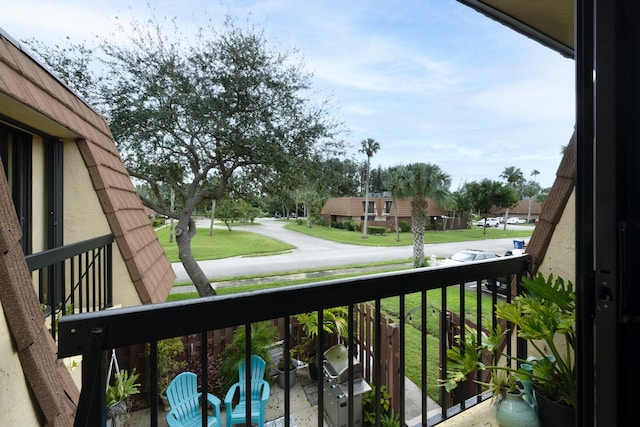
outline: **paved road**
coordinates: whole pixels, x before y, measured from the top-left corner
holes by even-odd
[[[256,257],[246,257],[240,256],[216,260],[200,261],[199,264],[209,279],[220,279],[244,275],[270,274],[305,269],[322,268],[391,260],[409,260],[412,256],[412,245],[397,247],[372,247],[332,242],[284,229],[285,222],[268,218],[258,219],[259,225],[233,227],[235,229],[249,231],[277,239],[295,246],[295,250],[284,254]],[[425,256],[446,257],[459,250],[471,248],[495,252],[501,255],[513,247],[513,238],[503,239],[494,239],[472,242],[429,244],[428,232],[425,236]],[[190,280],[181,263],[173,263],[172,265],[177,277],[176,281]],[[206,219],[198,226],[208,228],[210,222]],[[515,229],[519,226],[509,225],[509,229]]]

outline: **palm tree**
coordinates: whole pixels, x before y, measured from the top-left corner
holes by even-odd
[[[508,185],[510,185],[513,189],[517,191],[520,186],[525,183],[525,179],[521,170],[513,166],[506,167],[500,176],[500,177],[506,180]],[[509,207],[506,210],[504,221],[504,229],[505,231],[509,214]]]
[[[534,181],[536,181],[537,177],[540,173],[541,172],[536,169],[535,169],[531,172],[531,176],[535,177],[534,178]]]
[[[366,239],[367,237],[368,206],[369,187],[370,179],[370,162],[371,158],[380,148],[380,144],[372,138],[368,138],[368,139],[361,141],[361,147],[360,152],[365,153],[367,157],[366,172],[365,195],[364,217],[363,230],[363,234],[362,238]]]
[[[403,166],[395,166],[387,169],[384,175],[384,183],[385,189],[391,192],[394,211],[394,220],[396,236],[396,241],[400,243],[400,236],[399,232],[397,200],[403,186],[402,180],[404,175]]]
[[[427,198],[431,199],[436,203],[440,205],[445,204],[449,197],[450,176],[440,169],[437,165],[421,163],[415,163],[404,166],[399,195],[400,198],[404,198],[411,197],[411,212],[413,243],[413,257],[414,269],[423,266],[424,250],[424,236],[428,203]]]
[[[303,204],[306,215],[306,222],[307,228],[312,228],[312,221],[317,215],[318,208],[322,205],[322,199],[320,195],[314,189],[309,189],[304,191],[297,196]]]

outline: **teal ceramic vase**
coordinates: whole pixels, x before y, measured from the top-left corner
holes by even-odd
[[[508,391],[498,402],[494,404],[494,411],[496,419],[500,427],[540,427],[538,415],[535,408],[524,399],[525,394],[521,392],[512,393]]]

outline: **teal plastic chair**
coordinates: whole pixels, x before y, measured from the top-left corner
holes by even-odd
[[[248,395],[250,400],[251,412],[251,422],[257,423],[258,427],[263,427],[265,422],[266,406],[270,393],[270,387],[268,382],[264,379],[266,364],[264,360],[256,355],[251,355],[251,388]],[[246,361],[242,360],[238,367],[239,381],[231,386],[226,395],[224,400],[226,409],[226,427],[230,427],[235,424],[245,424],[246,418],[246,403],[247,399],[246,386]]]
[[[183,372],[175,377],[167,388],[166,393],[171,409],[165,418],[169,427],[188,426],[202,426],[202,415],[200,405],[200,401],[202,393],[198,392],[197,375],[190,372]],[[221,403],[219,398],[210,393],[207,393],[207,402],[213,406],[214,412],[214,416],[207,416],[207,425],[210,427],[222,427],[221,421],[220,408]]]

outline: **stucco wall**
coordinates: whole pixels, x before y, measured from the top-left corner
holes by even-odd
[[[65,163],[64,168],[64,240],[65,244],[81,241],[91,237],[97,237],[112,233],[109,226],[96,193],[93,187],[88,171],[75,142],[71,141],[65,141],[64,152]],[[125,264],[115,242],[113,248],[113,291],[114,305],[129,306],[140,305],[142,303],[136,291]]]
[[[33,136],[32,143],[32,209],[33,215],[31,232],[32,242],[32,252],[36,253],[46,249],[46,198],[44,193],[45,183],[45,169],[44,148],[42,138],[38,136]]]
[[[42,424],[36,417],[37,410],[33,405],[14,343],[11,339],[3,310],[0,319],[0,425],[5,426],[36,426]]]
[[[565,282],[569,280],[575,284],[575,189],[568,200],[560,221],[556,226],[547,251],[538,271],[547,277],[551,272],[556,277],[560,276],[565,279]]]

